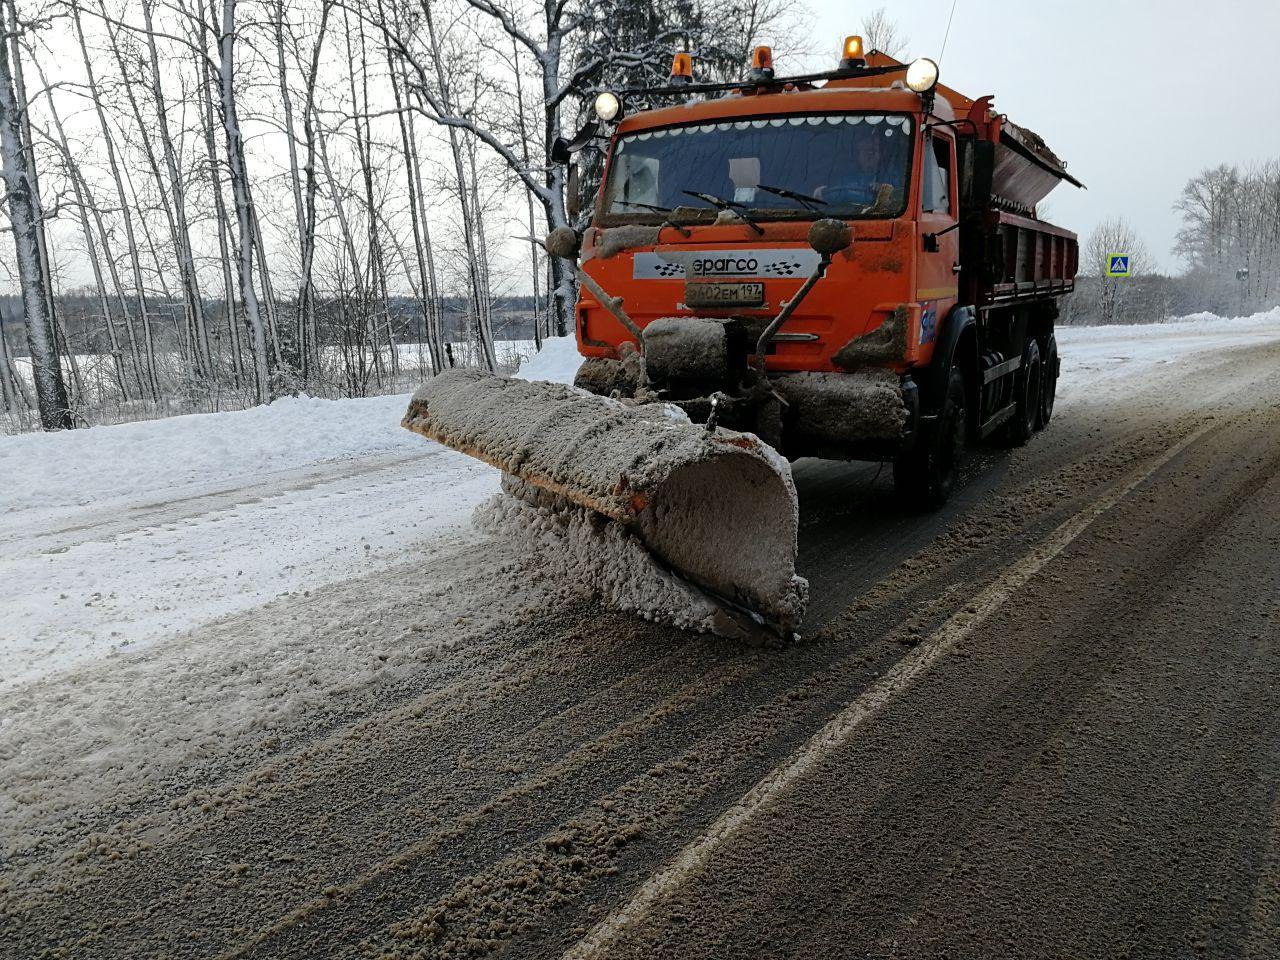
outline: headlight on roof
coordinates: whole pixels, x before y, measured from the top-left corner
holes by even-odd
[[[594,110],[597,116],[601,121],[610,122],[618,118],[621,113],[621,102],[617,95],[609,91],[605,91],[598,94],[594,101]]]
[[[919,94],[927,93],[937,85],[939,74],[939,68],[936,62],[928,58],[918,58],[909,65],[906,74],[906,84],[909,89]]]

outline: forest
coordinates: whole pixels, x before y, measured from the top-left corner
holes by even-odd
[[[579,129],[599,88],[665,83],[674,49],[693,52],[703,80],[735,79],[759,41],[799,55],[809,52],[805,9],[779,0],[748,0],[723,7],[690,0],[535,0],[521,5],[504,0],[0,0],[0,144],[9,234],[0,251],[0,270],[13,294],[0,297],[0,430],[49,429],[248,406],[286,395],[357,396],[403,391],[448,365],[507,370],[550,336],[565,335],[576,294],[574,275],[539,244],[550,229],[585,223],[600,156],[582,155],[583,178],[575,186],[551,156],[553,142]],[[1064,311],[1063,323],[1148,322],[1205,310],[1241,313],[1275,304],[1280,246],[1280,160],[1245,168],[1222,166],[1197,174],[1171,202],[1183,218],[1177,249],[1186,271],[1162,276],[1123,217],[1106,220],[1081,241],[1081,278]],[[883,7],[860,21],[870,46],[899,53],[907,40]],[[1117,248],[1132,251],[1133,277],[1108,279],[1101,264]]]
[[[549,161],[552,142],[578,128],[590,96],[600,84],[666,79],[673,49],[692,51],[709,77],[735,74],[760,36],[786,36],[801,20],[782,0],[754,0],[722,8],[679,0],[546,1],[519,9],[489,0],[0,0],[0,142],[13,248],[0,261],[19,297],[0,306],[0,401],[16,426],[52,428],[262,403],[280,395],[354,396],[400,389],[452,363],[498,369],[512,360],[494,344],[563,335],[576,291],[573,279],[537,240],[567,221],[565,168]]]

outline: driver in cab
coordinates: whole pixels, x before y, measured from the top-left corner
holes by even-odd
[[[905,160],[900,146],[908,139],[891,127],[877,125],[863,130],[855,143],[848,164],[841,164],[845,176],[841,181],[819,189],[818,196],[833,207],[852,207],[864,214],[890,216],[901,208],[904,197],[904,174]]]

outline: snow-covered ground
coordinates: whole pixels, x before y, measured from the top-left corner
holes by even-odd
[[[126,805],[159,790],[187,791],[213,755],[251,764],[282,743],[358,717],[370,690],[411,682],[440,651],[458,647],[484,659],[487,640],[506,624],[582,590],[574,581],[513,557],[511,548],[472,527],[473,509],[499,489],[497,471],[399,428],[407,396],[341,401],[297,399],[239,412],[201,415],[55,434],[0,437],[0,783],[0,859],[34,849],[69,830],[93,830],[77,813],[98,796]],[[1062,407],[1099,401],[1177,379],[1178,363],[1197,353],[1280,339],[1279,310],[1246,319],[1197,318],[1156,326],[1063,329],[1059,334],[1063,358]],[[554,341],[519,373],[528,379],[569,380],[578,363],[572,341]]]
[[[1197,353],[1241,347],[1280,338],[1280,307],[1248,317],[1224,318],[1208,313],[1170,319],[1161,324],[1060,327],[1057,332],[1063,366],[1063,377],[1059,385],[1058,404],[1060,408],[1080,400],[1104,401],[1110,396],[1133,391],[1136,381]]]
[[[0,475],[6,479],[0,510],[0,690],[116,652],[133,650],[206,622],[258,606],[281,595],[311,590],[453,543],[467,534],[473,508],[497,490],[497,471],[399,428],[407,395],[353,400],[284,399],[266,407],[65,432],[0,437]],[[1192,353],[1280,336],[1280,309],[1233,320],[1201,315],[1159,325],[1065,328],[1058,332],[1065,369],[1059,392],[1062,405],[1126,388],[1131,378]],[[571,339],[554,340],[518,374],[526,378],[570,382],[579,360]]]
[[[400,428],[409,395],[352,400],[284,399],[265,407],[64,432],[0,437],[0,476],[6,478],[0,509],[0,690],[119,651],[132,650],[203,623],[260,605],[281,595],[306,591],[455,543],[468,526],[473,507],[498,490],[497,471]],[[573,342],[554,341],[522,374],[537,379],[571,379],[577,363]]]

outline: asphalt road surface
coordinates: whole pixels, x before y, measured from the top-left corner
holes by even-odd
[[[95,797],[45,842],[13,857],[0,874],[0,955],[16,957],[1105,957],[1280,957],[1280,346],[1217,353],[1147,380],[1121,404],[1077,401],[1021,451],[979,450],[952,505],[935,516],[902,513],[875,467],[801,461],[795,469],[802,500],[801,567],[815,597],[804,643],[778,650],[745,649],[582,605],[536,614],[424,665],[410,681],[361,695],[359,710],[249,758],[209,753],[196,791],[179,784],[132,798]]]

